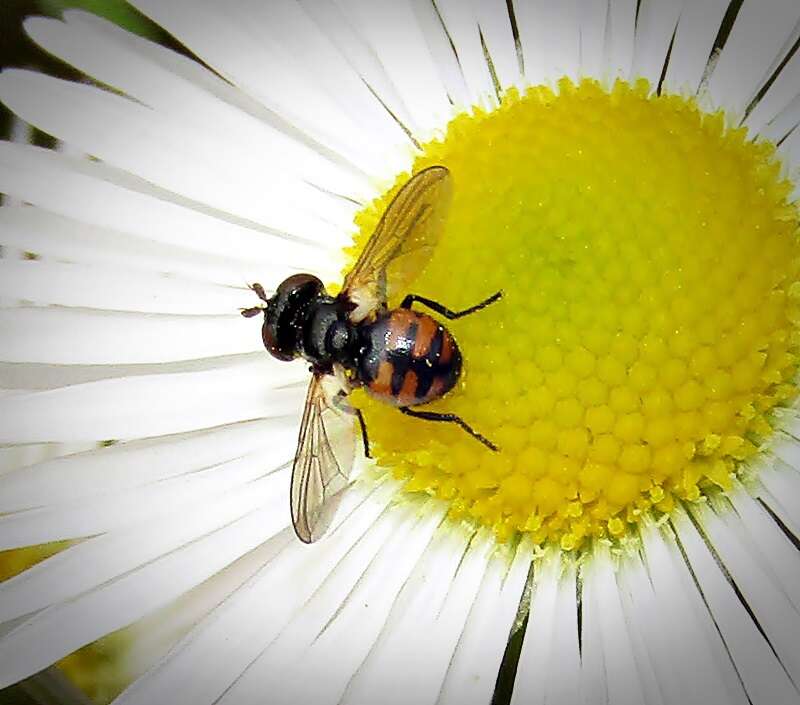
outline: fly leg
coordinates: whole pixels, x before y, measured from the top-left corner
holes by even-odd
[[[496,452],[499,450],[497,446],[482,435],[474,430],[462,419],[458,415],[450,413],[441,413],[415,410],[408,407],[399,407],[399,411],[405,414],[413,417],[431,421],[454,423],[459,426],[470,435],[491,450]]]
[[[435,301],[415,294],[408,294],[400,304],[400,308],[409,309],[414,302],[418,302],[451,320],[460,318],[478,311],[499,300],[502,296],[502,291],[498,291],[487,299],[473,306],[461,311],[454,311]]]
[[[246,318],[250,318],[255,316],[261,313],[266,309],[260,306],[255,307],[247,308],[240,309],[240,314]]]
[[[332,399],[333,406],[343,412],[351,415],[355,415],[358,420],[360,427],[362,440],[366,457],[372,459],[366,426],[361,410],[351,405],[347,399],[347,394],[344,390],[340,390]]]
[[[362,440],[364,447],[365,456],[371,459],[372,457],[370,450],[369,441],[365,422],[362,413],[360,409],[354,408],[354,412],[357,418],[360,425]]]
[[[487,299],[473,306],[461,311],[454,311],[435,301],[415,294],[408,294],[403,300],[399,307],[409,310],[414,302],[419,302],[450,320],[457,319],[478,311],[499,300],[502,296],[502,291],[498,291]],[[474,438],[493,451],[498,451],[498,447],[482,435],[474,430],[462,419],[458,415],[450,413],[442,413],[414,410],[408,407],[398,407],[401,412],[410,416],[431,421],[454,423]]]
[[[266,309],[262,306],[256,306],[254,307],[240,309],[241,315],[247,318],[253,317],[261,313]],[[259,298],[265,302],[269,302],[262,285],[258,283],[254,283],[247,286],[256,293]]]
[[[258,283],[249,284],[249,288],[256,293],[259,298],[265,302],[268,302],[268,298],[266,294],[262,285]]]

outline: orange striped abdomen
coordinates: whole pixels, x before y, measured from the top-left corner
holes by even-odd
[[[454,386],[460,374],[462,361],[460,352],[452,335],[440,324],[428,315],[407,309],[396,309],[379,316],[373,323],[361,325],[359,332],[362,348],[357,370],[359,378],[372,396],[395,406],[414,406],[427,403],[444,395]]]

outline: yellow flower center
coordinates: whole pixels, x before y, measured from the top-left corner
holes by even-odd
[[[525,532],[537,543],[554,542],[566,550],[577,548],[589,537],[621,537],[635,527],[644,510],[669,511],[676,500],[696,500],[715,487],[727,489],[741,464],[771,432],[768,411],[795,394],[800,289],[797,210],[787,202],[791,185],[781,175],[772,144],[747,141],[745,129],[727,129],[722,113],[703,114],[691,99],[652,95],[647,82],[616,83],[610,92],[589,79],[575,85],[563,79],[557,93],[541,86],[506,95],[499,110],[459,115],[448,127],[444,139],[428,144],[413,171],[438,163],[450,168],[455,191],[447,227],[433,259],[414,282],[412,291],[455,309],[467,308],[502,288],[504,299],[479,312],[447,324],[465,356],[461,381],[450,394],[422,409],[455,413],[501,448],[494,454],[454,425],[409,418],[358,391],[352,399],[363,408],[376,461],[407,481],[406,490],[423,492],[450,501],[451,515],[493,527],[500,541]],[[403,174],[393,189],[358,216],[362,245],[398,187],[409,177]]]

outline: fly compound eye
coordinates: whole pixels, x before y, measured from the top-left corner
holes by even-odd
[[[291,298],[297,296],[304,297],[312,293],[316,295],[322,292],[324,286],[320,279],[313,275],[306,273],[298,273],[286,278],[278,287],[276,293],[276,297],[282,297]]]
[[[293,349],[291,343],[291,339],[282,339],[279,333],[278,326],[270,322],[266,316],[262,328],[262,338],[264,346],[271,355],[281,361],[290,361],[294,359],[297,353]]]
[[[324,294],[324,285],[317,277],[306,273],[298,273],[287,278],[278,287],[274,295],[268,300],[262,334],[264,346],[273,357],[283,361],[289,361],[301,355],[304,319],[310,306],[319,296]]]

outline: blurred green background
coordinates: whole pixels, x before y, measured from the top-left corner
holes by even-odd
[[[186,53],[184,49],[159,27],[151,22],[123,0],[0,0],[0,68],[11,67],[35,68],[57,76],[76,80],[80,78],[80,74],[37,47],[25,34],[23,24],[25,18],[32,15],[60,16],[64,9],[79,8],[104,17],[133,32]],[[0,103],[0,137],[7,138],[10,134],[12,119],[8,110]],[[34,140],[38,142],[42,137],[34,133]]]

